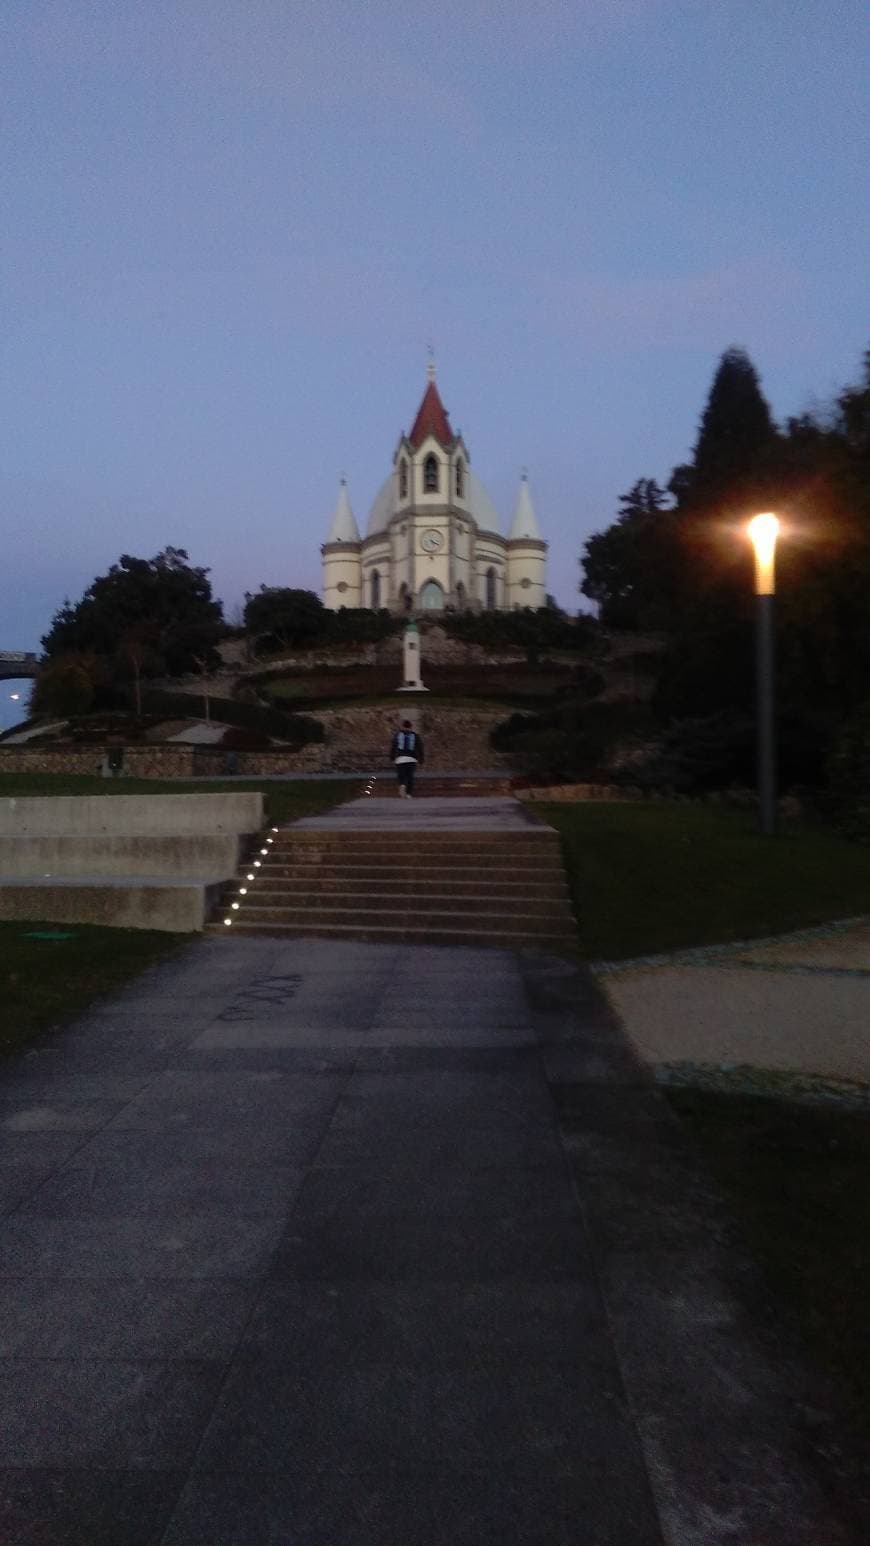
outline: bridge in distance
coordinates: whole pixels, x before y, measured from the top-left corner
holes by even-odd
[[[11,680],[23,678],[34,678],[37,674],[39,666],[38,656],[33,652],[0,651],[0,680]]]

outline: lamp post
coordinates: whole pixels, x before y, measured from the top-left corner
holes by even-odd
[[[757,736],[757,772],[761,831],[768,836],[775,832],[776,813],[775,674],[774,627],[775,551],[779,522],[775,514],[767,512],[755,516],[748,525],[755,556]]]

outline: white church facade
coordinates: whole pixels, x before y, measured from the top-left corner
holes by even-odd
[[[523,473],[509,535],[501,535],[498,516],[484,487],[471,471],[468,451],[461,436],[454,435],[430,363],[426,389],[411,431],[399,439],[390,473],[371,506],[365,537],[360,535],[343,478],[327,542],[322,546],[323,600],[326,608],[386,608],[395,612],[436,612],[449,607],[461,610],[536,608],[546,605],[546,543],[541,539],[527,479]]]

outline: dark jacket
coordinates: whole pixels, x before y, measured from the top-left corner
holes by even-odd
[[[422,738],[416,732],[412,731],[398,731],[393,735],[390,753],[390,757],[393,762],[400,756],[409,756],[421,766],[424,760],[424,751]]]

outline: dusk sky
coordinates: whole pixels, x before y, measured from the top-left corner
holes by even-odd
[[[36,648],[55,609],[125,552],[149,556],[171,543],[208,567],[229,614],[260,582],[320,588],[320,553],[342,471],[361,526],[425,386],[427,344],[434,346],[441,394],[506,525],[521,468],[527,465],[542,533],[550,541],[549,586],[562,606],[575,611],[582,541],[613,518],[619,495],[642,475],[664,479],[689,453],[718,355],[732,343],[749,350],[777,419],[823,402],[858,376],[869,334],[866,82],[870,25],[864,0],[458,0],[340,3],[335,0],[5,0],[0,17],[0,321],[3,359],[0,463],[2,648]]]

